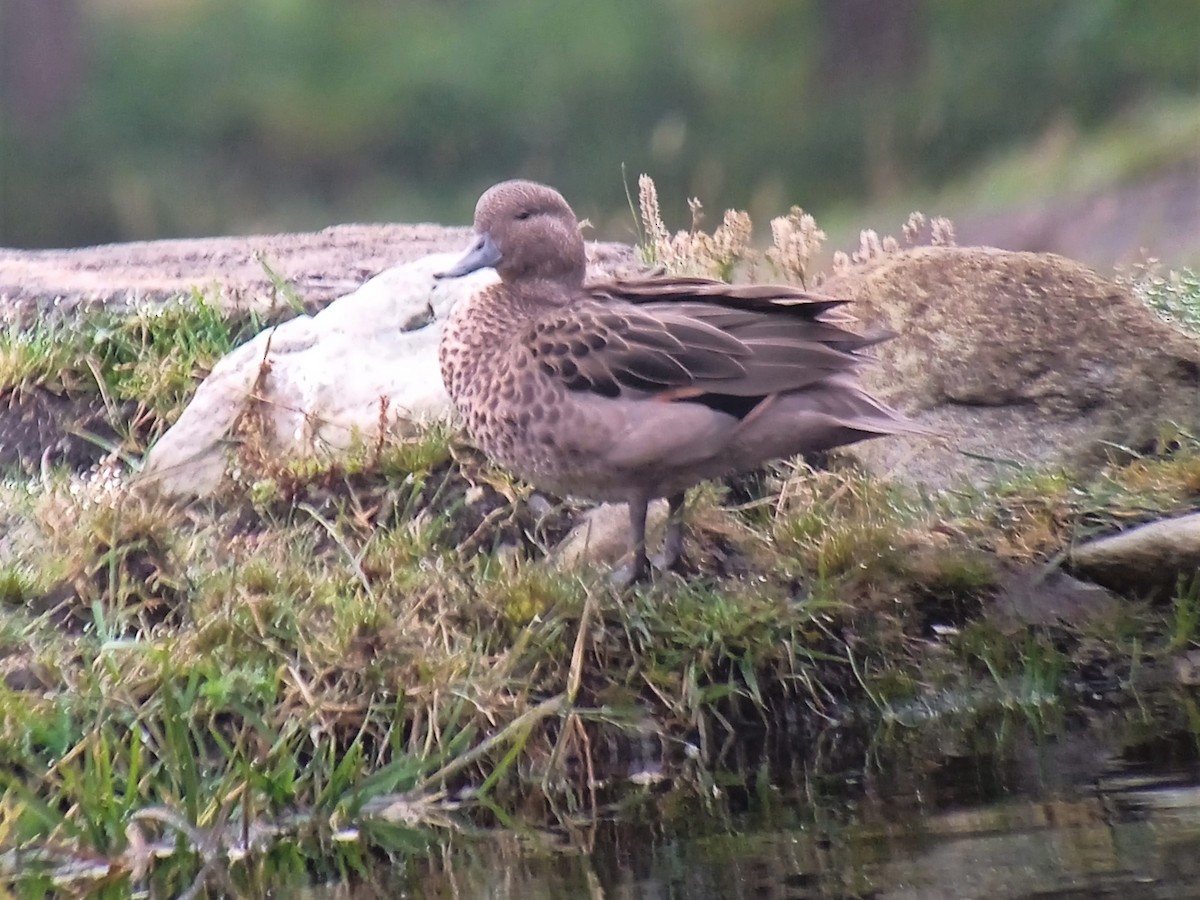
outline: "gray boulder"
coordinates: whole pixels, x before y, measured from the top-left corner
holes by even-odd
[[[1011,475],[1024,466],[1054,464],[1086,468],[1096,465],[1120,447],[1145,448],[1171,422],[1187,427],[1200,423],[1200,340],[1163,322],[1129,290],[1074,261],[1054,255],[1010,252],[990,248],[933,246],[888,253],[834,274],[818,288],[822,293],[854,300],[853,312],[862,321],[890,327],[898,336],[877,348],[878,364],[863,372],[867,387],[946,436],[942,441],[898,437],[871,442],[856,450],[876,469],[939,489]]]

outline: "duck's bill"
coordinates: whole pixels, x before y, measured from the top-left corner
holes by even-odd
[[[489,235],[485,233],[475,239],[463,257],[452,267],[434,276],[438,278],[449,278],[460,277],[483,268],[494,267],[501,261],[501,254]]]

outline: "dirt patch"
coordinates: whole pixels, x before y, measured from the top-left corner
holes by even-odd
[[[0,397],[0,472],[21,468],[30,473],[42,462],[82,470],[92,465],[108,452],[107,446],[120,444],[120,438],[102,398],[97,395],[60,395],[39,387],[27,387],[8,392],[7,396]],[[118,410],[118,418],[131,410]]]

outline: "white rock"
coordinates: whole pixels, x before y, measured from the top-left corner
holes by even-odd
[[[560,566],[566,569],[573,568],[584,562],[616,564],[630,551],[629,516],[627,505],[605,503],[589,511],[553,551],[553,557]],[[664,533],[668,512],[666,500],[652,501],[648,509],[646,532],[651,554]]]
[[[386,401],[388,423],[424,421],[449,414],[451,406],[441,379],[436,351],[442,323],[455,302],[497,279],[492,269],[441,282],[433,277],[459,258],[459,253],[437,254],[386,270],[313,316],[303,316],[267,329],[220,360],[179,419],[148,452],[139,480],[153,483],[168,494],[203,495],[215,489],[226,471],[232,429],[250,401],[261,402],[271,410],[269,436],[280,455],[298,456],[348,448],[356,434],[367,440],[379,429],[381,404]]]

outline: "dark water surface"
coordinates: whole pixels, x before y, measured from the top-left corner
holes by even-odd
[[[1099,715],[1047,736],[1025,722],[954,732],[889,735],[883,741],[799,748],[805,761],[786,761],[787,746],[775,746],[753,767],[736,776],[696,770],[690,780],[644,788],[643,801],[591,821],[585,809],[564,817],[562,827],[526,833],[478,830],[435,840],[429,853],[381,863],[361,879],[311,887],[298,894],[315,900],[374,898],[589,898],[746,900],[750,898],[1155,898],[1200,897],[1200,756],[1194,734],[1157,735],[1151,723],[1135,727]]]

